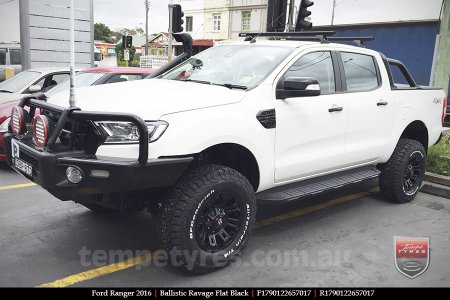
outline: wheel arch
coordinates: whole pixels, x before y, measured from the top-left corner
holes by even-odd
[[[418,120],[417,120],[410,123],[401,134],[400,139],[402,139],[402,138],[415,140],[419,142],[424,146],[426,152],[427,150],[428,152],[429,138],[429,134],[428,130],[426,126],[422,121]]]
[[[206,148],[199,153],[195,155],[197,161],[201,163],[208,163],[222,165],[236,170],[247,178],[256,192],[260,184],[260,169],[256,157],[247,147],[234,143],[220,143]]]

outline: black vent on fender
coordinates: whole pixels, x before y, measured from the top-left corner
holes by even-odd
[[[272,129],[276,128],[276,114],[275,109],[270,109],[272,110],[266,110],[258,112],[257,116],[256,117],[261,124],[262,124],[264,128],[268,129]]]

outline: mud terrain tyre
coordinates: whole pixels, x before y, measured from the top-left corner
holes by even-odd
[[[158,222],[160,238],[171,258],[175,255],[178,266],[182,265],[189,271],[196,274],[208,273],[227,266],[235,256],[239,254],[246,244],[255,222],[256,214],[256,203],[255,194],[251,184],[242,174],[230,168],[216,165],[202,165],[191,170],[179,181],[170,193],[160,212]]]
[[[426,152],[423,145],[419,141],[408,139],[400,139],[389,161],[380,167],[381,173],[379,180],[380,189],[383,196],[390,201],[397,203],[406,203],[412,201],[421,189],[425,173],[425,162]]]

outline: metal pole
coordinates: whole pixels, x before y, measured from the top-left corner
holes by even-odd
[[[148,54],[148,21],[149,5],[148,0],[146,0],[145,5],[146,3],[146,38],[145,53],[146,57]]]
[[[331,26],[333,26],[334,22],[335,15],[336,1],[337,0],[333,0],[332,16],[331,22]]]
[[[70,96],[69,101],[70,107],[76,107],[75,86],[75,34],[75,30],[74,9],[74,0],[71,0],[70,5]]]
[[[169,0],[169,25],[168,44],[168,61],[170,62],[172,59],[173,51],[172,47],[173,30],[172,26],[173,12],[172,8],[173,4],[173,0]]]
[[[289,10],[288,27],[288,32],[292,32],[295,31],[294,17],[295,9],[295,0],[290,0],[289,5]]]

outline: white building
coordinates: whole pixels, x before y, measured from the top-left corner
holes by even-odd
[[[259,32],[266,31],[267,15],[267,0],[230,0],[231,4],[229,9],[230,16],[228,38],[236,38],[240,32]]]
[[[183,27],[187,33],[191,34],[194,40],[204,39],[204,0],[175,0],[173,4],[180,4],[184,13],[185,13],[184,23]]]
[[[267,0],[175,0],[174,4],[180,4],[185,14],[185,21],[184,25],[185,31],[191,34],[195,40],[223,40],[237,37],[240,32],[245,31],[259,32],[265,30],[266,16]]]

